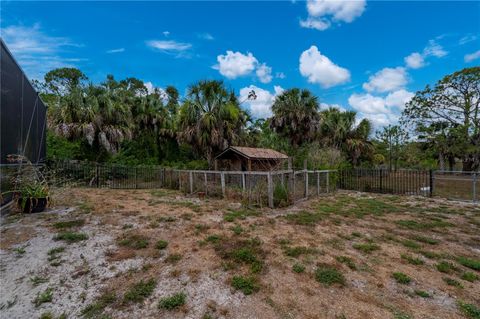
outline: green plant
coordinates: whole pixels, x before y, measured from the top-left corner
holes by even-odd
[[[240,290],[246,295],[249,295],[259,290],[259,288],[256,279],[253,277],[234,276],[232,279],[231,284],[235,289]]]
[[[419,235],[417,235],[413,237],[413,239],[420,242],[425,243],[432,245],[435,245],[439,243],[440,241],[435,239]]]
[[[338,271],[335,267],[325,264],[320,264],[315,271],[315,279],[326,286],[330,286],[334,284],[338,284],[342,286],[345,285],[346,280],[342,273]]]
[[[424,261],[422,259],[411,256],[409,255],[403,254],[402,253],[401,258],[405,260],[409,263],[415,265],[423,265],[424,263]]]
[[[182,255],[180,254],[170,254],[165,258],[165,262],[175,264],[182,259]]]
[[[44,283],[48,282],[48,278],[42,277],[36,275],[36,276],[30,278],[30,280],[33,286],[37,286],[43,283]]]
[[[116,301],[117,297],[115,293],[113,292],[107,292],[103,294],[96,300],[96,301],[86,306],[81,312],[83,318],[89,319],[104,318],[103,313],[104,309],[109,305],[113,304]]]
[[[446,277],[443,278],[443,279],[446,284],[452,286],[459,288],[463,288],[463,285],[458,281],[454,279]]]
[[[160,299],[159,303],[158,304],[158,308],[169,310],[171,310],[179,307],[185,304],[186,300],[186,294],[182,292],[181,293],[177,293],[171,296]]]
[[[142,235],[135,234],[131,234],[123,238],[119,241],[119,245],[130,248],[135,249],[143,249],[147,247],[148,247],[149,243],[148,238]]]
[[[30,211],[33,209],[39,198],[46,199],[48,205],[49,197],[49,189],[46,183],[36,182],[32,182],[34,183],[22,185],[19,190],[18,202],[23,211],[30,201]]]
[[[315,249],[307,247],[302,246],[298,246],[296,247],[286,247],[284,250],[284,254],[287,256],[296,258],[303,254],[309,254],[314,253],[317,251]]]
[[[61,240],[66,242],[70,244],[73,243],[74,243],[88,239],[88,235],[84,234],[85,233],[67,232],[57,234],[54,238],[54,240],[58,241]]]
[[[292,266],[292,270],[296,273],[303,273],[305,270],[305,266],[301,264],[300,264],[297,263]]]
[[[372,252],[380,249],[380,246],[376,244],[372,243],[357,243],[359,244],[354,244],[352,247],[365,253],[370,253]]]
[[[458,263],[459,263],[464,266],[470,268],[474,270],[480,271],[480,260],[478,259],[469,258],[465,257],[458,257],[457,259]]]
[[[294,214],[289,214],[284,217],[291,223],[299,225],[312,226],[316,224],[324,218],[324,215],[319,213],[313,213],[306,211],[301,211]]]
[[[282,184],[276,183],[274,189],[273,193],[274,205],[276,207],[282,207],[287,206],[290,202],[288,190],[286,186]]]
[[[430,298],[431,296],[428,292],[421,290],[416,290],[414,291],[417,296],[419,296],[423,298]]]
[[[49,302],[52,302],[53,298],[53,288],[47,288],[45,291],[37,293],[37,295],[33,302],[36,307],[39,307],[41,304]]]
[[[472,282],[473,282],[480,279],[480,276],[472,272],[468,272],[468,271],[462,274],[460,278],[467,281]]]
[[[153,279],[149,279],[151,280],[145,281],[141,280],[141,281],[131,286],[124,296],[124,302],[135,302],[133,303],[143,302],[144,299],[150,296],[153,292],[156,286],[156,281]]]
[[[468,318],[475,319],[480,319],[480,308],[477,306],[476,305],[467,303],[460,300],[460,301],[457,302],[457,305],[460,309]]]
[[[346,264],[350,269],[354,270],[358,269],[357,268],[352,258],[345,256],[337,256],[336,259],[338,262]]]
[[[164,249],[168,246],[168,242],[164,240],[158,240],[155,246],[155,248],[160,250]]]
[[[85,220],[81,219],[77,220],[74,220],[58,222],[53,225],[55,228],[60,229],[70,228],[75,227],[79,227],[84,225],[85,224]]]
[[[404,284],[408,284],[411,282],[411,278],[407,275],[403,273],[399,272],[394,272],[392,275],[392,276],[396,281],[397,283]]]
[[[234,233],[234,234],[239,235],[245,230],[239,225],[236,225],[230,228]]]
[[[405,240],[403,241],[402,242],[402,243],[405,247],[414,249],[418,249],[421,248],[421,245],[411,240]]]
[[[445,261],[442,261],[436,265],[437,270],[443,273],[450,273],[457,269],[453,264]]]

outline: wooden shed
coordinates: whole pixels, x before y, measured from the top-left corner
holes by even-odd
[[[215,170],[246,171],[266,171],[283,169],[289,158],[288,156],[272,149],[231,146],[215,157]]]

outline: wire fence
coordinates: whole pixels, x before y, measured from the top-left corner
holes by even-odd
[[[432,195],[454,200],[466,200],[475,202],[479,202],[480,180],[480,172],[450,171],[435,171],[432,177],[433,181]]]

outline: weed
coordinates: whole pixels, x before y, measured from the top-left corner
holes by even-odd
[[[340,272],[334,267],[330,265],[324,264],[320,264],[316,270],[315,271],[315,279],[326,286],[330,286],[334,284],[338,284],[342,286],[344,286],[346,281],[344,275]]]
[[[431,296],[428,292],[421,290],[416,290],[414,291],[417,296],[419,296],[423,298],[430,298]]]
[[[155,245],[155,248],[160,250],[164,249],[168,246],[168,242],[164,240],[158,240]]]
[[[424,261],[422,259],[411,256],[409,255],[403,254],[402,253],[401,258],[405,260],[409,263],[415,265],[423,265],[424,263]]]
[[[420,242],[425,243],[432,245],[435,245],[439,243],[440,241],[435,239],[419,235],[417,235],[411,238],[413,239]]]
[[[31,277],[30,280],[32,284],[34,287],[40,285],[40,284],[48,282],[48,278],[37,276],[33,276],[35,277]]]
[[[49,302],[52,302],[53,298],[53,288],[48,288],[43,292],[42,293],[38,292],[36,297],[33,301],[34,305],[38,308],[41,304]]]
[[[162,216],[158,218],[158,222],[175,222],[176,220],[176,218],[172,216]]]
[[[443,257],[443,255],[441,254],[436,253],[431,251],[427,251],[421,250],[422,251],[417,251],[421,254],[426,257],[430,259],[439,259]]]
[[[234,276],[232,279],[231,284],[236,290],[241,290],[245,295],[249,295],[259,290],[259,288],[256,279],[253,277]]]
[[[468,318],[475,319],[480,319],[480,308],[476,306],[473,304],[469,304],[462,301],[458,301],[457,304],[457,305],[460,309]]]
[[[204,232],[210,228],[208,225],[202,224],[197,224],[196,223],[195,228],[197,234],[201,232]]]
[[[300,211],[300,212],[293,214],[289,214],[284,217],[290,222],[294,224],[301,225],[312,226],[316,224],[324,218],[324,215],[319,213],[313,213],[306,211]]]
[[[408,284],[411,282],[411,278],[407,275],[401,272],[394,272],[392,275],[392,276],[396,281],[397,283],[404,284]]]
[[[179,262],[182,258],[182,255],[180,254],[170,254],[165,258],[165,262],[175,264]]]
[[[420,249],[421,247],[421,245],[411,240],[406,240],[402,241],[403,246],[408,247],[406,248],[416,249]]]
[[[355,244],[352,246],[353,248],[363,252],[364,253],[370,253],[372,252],[380,249],[380,246],[376,244],[372,243],[357,243],[359,244]]]
[[[303,273],[305,270],[305,266],[301,264],[300,264],[297,263],[292,266],[292,270],[296,273]]]
[[[215,244],[216,243],[220,242],[222,238],[220,237],[222,236],[218,235],[215,234],[213,235],[208,236],[205,240],[206,242]]]
[[[234,234],[239,235],[244,231],[242,227],[240,225],[236,225],[230,228],[234,233]]]
[[[153,292],[156,286],[156,281],[153,279],[151,279],[145,282],[142,280],[139,282],[130,287],[130,289],[125,293],[124,298],[124,302],[132,302],[136,303],[143,302],[145,298],[148,298]]]
[[[424,230],[436,228],[441,228],[453,226],[453,224],[443,221],[420,222],[412,220],[398,220],[400,221],[396,221],[396,224],[404,228],[406,228],[414,230]]]
[[[63,232],[58,234],[53,238],[53,239],[57,241],[61,240],[66,242],[69,244],[75,243],[80,241],[87,240],[89,236],[83,233],[69,232]]]
[[[126,236],[119,241],[119,245],[122,246],[134,249],[142,249],[148,247],[149,243],[148,238],[144,236],[136,234]]]
[[[443,277],[445,278],[442,278],[444,282],[448,285],[453,286],[459,288],[463,288],[463,285],[458,281],[454,279],[447,277]]]
[[[85,224],[85,220],[81,219],[77,220],[64,221],[58,222],[53,224],[54,228],[61,229],[71,228],[76,227],[80,227],[84,225]]]
[[[339,262],[347,265],[350,269],[354,270],[358,269],[357,268],[352,258],[345,256],[337,256],[336,259]]]
[[[480,271],[480,259],[475,259],[464,257],[458,257],[457,259],[458,263],[459,263],[464,266],[470,268],[474,270]]]
[[[17,255],[17,257],[19,257],[26,253],[25,247],[27,246],[22,246],[24,247],[18,247],[13,249],[13,250]]]
[[[480,276],[472,272],[468,272],[468,271],[462,274],[460,278],[467,281],[472,282],[473,282],[480,279]]]
[[[224,259],[228,259],[236,263],[242,263],[250,266],[251,273],[256,273],[260,272],[263,268],[263,263],[262,259],[265,254],[261,248],[261,243],[259,239],[255,238],[248,240],[225,240],[220,242],[215,245],[215,249],[218,254]]]
[[[159,303],[158,304],[158,308],[169,310],[172,310],[181,306],[185,304],[186,300],[186,294],[182,292],[181,293],[177,293],[171,296],[160,299]]]
[[[451,273],[457,269],[453,264],[445,261],[442,261],[436,265],[437,270],[443,273]]]
[[[316,251],[316,249],[300,246],[296,246],[298,247],[286,247],[284,250],[284,254],[287,256],[296,258],[303,254],[308,254],[315,253]]]
[[[252,209],[244,208],[240,210],[230,210],[230,212],[224,214],[224,220],[228,222],[233,222],[237,219],[245,219],[249,216],[257,216],[261,214],[257,211]]]
[[[94,302],[88,305],[81,311],[82,317],[88,319],[101,318],[105,318],[103,314],[104,309],[109,305],[113,304],[116,300],[117,296],[114,292],[107,292],[102,295]]]

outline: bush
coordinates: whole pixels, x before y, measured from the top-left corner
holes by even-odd
[[[473,259],[465,257],[459,257],[457,260],[460,264],[464,266],[475,270],[480,271],[480,260],[476,259]]]
[[[257,284],[256,279],[253,277],[234,276],[232,279],[231,284],[236,290],[241,290],[245,295],[249,295],[259,290],[259,288]]]
[[[164,240],[160,240],[156,242],[155,248],[160,249],[158,250],[164,249],[168,246],[168,242]]]
[[[57,234],[54,238],[54,240],[60,240],[64,241],[68,243],[74,243],[88,239],[88,235],[87,235],[83,233],[67,232]]]
[[[303,273],[305,270],[305,266],[301,264],[294,264],[292,268],[292,270],[296,273]]]
[[[284,207],[288,205],[289,205],[290,201],[287,187],[286,186],[281,184],[282,183],[277,183],[275,186],[273,194],[274,206],[277,207]]]
[[[329,265],[323,264],[325,265],[321,265],[316,269],[315,274],[315,279],[326,286],[330,286],[334,284],[338,284],[342,286],[345,285],[345,278],[342,273],[341,273],[334,267]]]
[[[397,283],[404,284],[408,284],[411,282],[411,278],[407,275],[403,273],[399,272],[396,272],[392,274],[392,276],[396,281]]]
[[[124,297],[124,301],[127,302],[134,302],[136,303],[141,302],[152,294],[156,286],[156,281],[153,279],[151,279],[145,282],[142,280],[139,282],[130,287],[130,289],[125,293]]]
[[[169,310],[172,310],[181,306],[185,304],[186,300],[186,294],[182,292],[181,293],[177,293],[171,296],[163,298],[159,301],[158,308]]]

